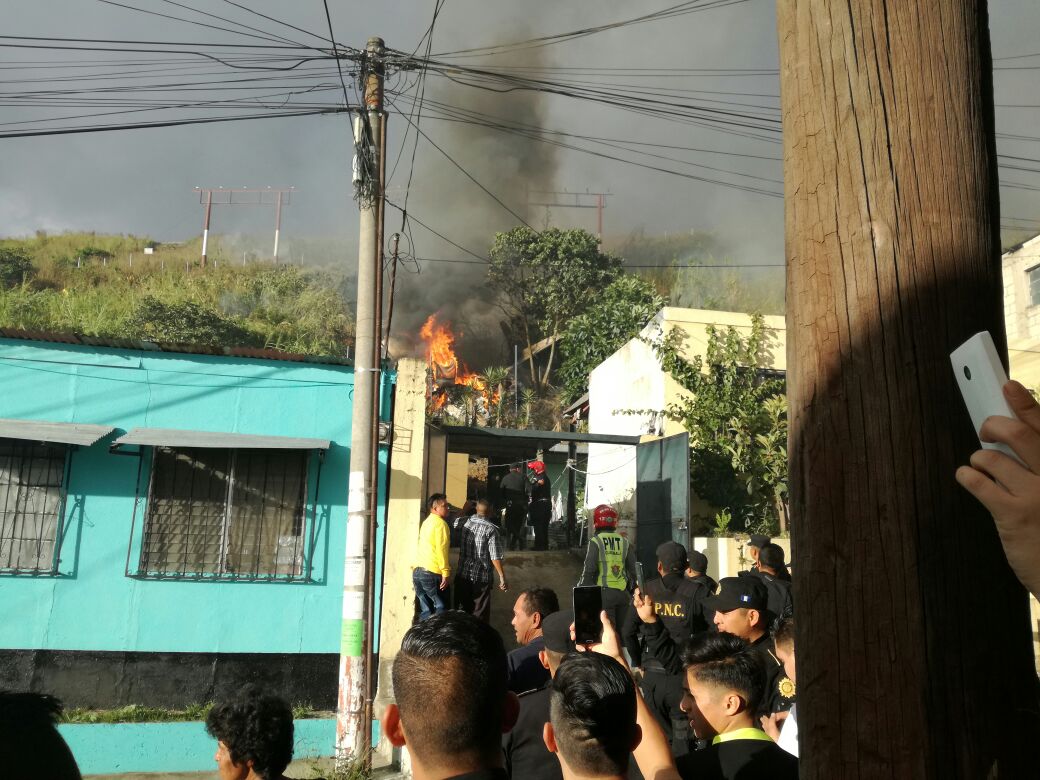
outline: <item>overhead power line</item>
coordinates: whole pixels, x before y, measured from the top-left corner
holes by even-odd
[[[16,138],[63,135],[167,127],[264,119],[285,118],[339,113],[353,110],[348,108],[326,108],[326,109],[263,114],[214,117],[148,122],[51,129],[0,132],[0,138]]]

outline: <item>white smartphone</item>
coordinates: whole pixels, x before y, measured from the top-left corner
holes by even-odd
[[[951,360],[958,385],[977,434],[988,417],[995,416],[1016,417],[1004,397],[1002,390],[1008,379],[989,331],[984,331],[974,335],[951,353]],[[1000,451],[1025,465],[1006,444],[982,442],[980,438],[982,448]]]

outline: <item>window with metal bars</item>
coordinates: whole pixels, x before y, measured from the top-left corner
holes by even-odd
[[[55,574],[58,568],[62,522],[65,503],[69,446],[62,444],[40,443],[14,439],[0,439],[0,571],[6,573]]]
[[[196,449],[154,448],[138,576],[201,578],[262,579],[304,579],[304,537],[308,452],[296,450]]]

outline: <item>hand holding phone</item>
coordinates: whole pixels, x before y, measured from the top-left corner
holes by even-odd
[[[640,592],[645,591],[645,587],[644,568],[641,562],[636,562],[637,581],[636,586]]]
[[[599,586],[578,586],[573,589],[572,596],[576,644],[592,644],[600,642],[602,635],[602,626],[600,615],[602,608],[602,592]]]
[[[1003,388],[1008,380],[990,333],[985,331],[974,335],[951,354],[951,360],[959,388],[983,448],[1001,452],[1026,465],[1007,444],[982,441],[980,431],[985,420],[992,416],[1002,416],[1017,419],[1004,397]]]

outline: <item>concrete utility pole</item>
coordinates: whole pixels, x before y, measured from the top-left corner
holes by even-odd
[[[985,0],[778,0],[785,185],[790,483],[797,637],[800,772],[802,778],[1002,778],[1035,776],[1038,701],[1026,594],[1012,576],[987,513],[955,484],[954,471],[979,446],[953,377],[948,352],[974,333],[988,328],[1002,350],[1005,344],[990,44]]]
[[[336,759],[340,763],[351,757],[369,759],[371,721],[369,683],[370,648],[366,640],[366,621],[372,620],[368,608],[371,526],[375,522],[376,496],[373,485],[376,440],[375,431],[378,420],[378,373],[381,324],[377,318],[377,285],[381,278],[382,189],[384,158],[379,154],[383,133],[383,39],[370,38],[363,67],[365,105],[354,124],[360,224],[357,307],[356,312],[354,393],[352,415],[349,487],[337,717]]]
[[[212,204],[212,190],[207,190],[205,194],[206,195],[203,231],[201,253],[201,267],[205,269],[207,260],[208,241],[208,237],[210,225]]]
[[[276,208],[276,222],[274,238],[274,244],[272,256],[275,263],[277,263],[278,259],[280,232],[280,228],[283,200],[283,192],[279,190]]]

